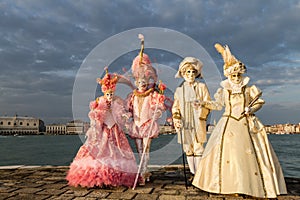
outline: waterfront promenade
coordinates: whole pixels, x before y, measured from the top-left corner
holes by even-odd
[[[0,200],[5,199],[35,200],[50,199],[55,199],[70,200],[68,199],[81,200],[108,199],[132,199],[151,200],[155,199],[166,200],[178,200],[201,199],[213,200],[242,199],[254,199],[254,198],[243,196],[236,197],[228,195],[220,195],[207,193],[191,186],[186,189],[185,186],[182,166],[178,165],[174,165],[165,167],[159,166],[151,166],[152,176],[150,181],[143,187],[138,187],[134,190],[124,187],[100,189],[101,188],[96,188],[88,189],[80,187],[76,188],[68,186],[65,178],[68,167],[66,166],[16,166],[0,167]],[[278,197],[279,200],[289,200],[300,199],[300,179],[292,178],[286,178],[288,193],[287,195],[283,195]]]

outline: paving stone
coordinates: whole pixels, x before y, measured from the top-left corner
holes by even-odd
[[[39,188],[45,184],[38,183],[24,182],[19,182],[21,183],[14,184],[14,186],[22,188]]]
[[[137,200],[150,200],[157,199],[158,198],[158,194],[145,194],[139,193],[141,194],[137,194],[134,199]]]
[[[40,188],[54,189],[60,190],[61,189],[68,187],[66,184],[58,183],[56,184],[45,184]]]
[[[59,182],[57,180],[53,181],[45,180],[37,180],[36,183],[41,184],[55,184]]]
[[[65,179],[65,177],[59,176],[53,176],[55,175],[48,177],[42,179],[48,181],[53,181]]]
[[[227,200],[231,200],[235,199],[233,200],[249,199],[256,199],[258,198],[254,198],[250,196],[242,195],[237,196],[234,194],[209,194],[208,192],[208,196],[211,198],[220,198],[218,199],[222,198]]]
[[[23,180],[25,180],[29,182],[34,182],[38,180],[41,180],[41,178],[44,179],[49,176],[42,175],[38,175],[34,174],[35,175],[30,175],[23,178]]]
[[[77,197],[72,200],[96,200],[99,198],[87,197]]]
[[[68,167],[60,167],[46,166],[29,168],[31,167],[27,166],[9,169],[0,169],[0,200],[5,199],[20,199],[24,200],[29,199],[49,199],[54,200],[85,199],[140,199],[144,200],[153,199],[168,199],[172,200],[183,199],[191,200],[198,199],[219,200],[244,199],[256,199],[251,197],[234,197],[227,195],[210,194],[189,185],[188,189],[185,188],[184,176],[182,172],[182,168],[171,167],[169,168],[152,168],[152,174],[151,181],[146,183],[144,187],[139,186],[133,190],[130,188],[125,187],[99,188],[92,188],[72,187],[68,186],[65,178]],[[286,178],[286,181],[288,189],[288,195],[282,195],[277,198],[279,200],[293,200],[300,199],[300,178]]]
[[[17,190],[19,188],[5,187],[0,187],[0,193],[10,193]]]
[[[153,181],[149,182],[146,182],[146,185],[144,186],[138,186],[134,189],[141,188],[162,188],[167,184],[155,183],[157,182],[153,183],[155,182]]]
[[[100,190],[95,190],[93,191],[87,195],[86,196],[86,197],[101,198],[105,198],[111,193]]]
[[[133,199],[133,197],[137,195],[136,193],[132,193],[126,192],[128,193],[120,192],[116,192],[112,193],[106,198],[111,199]]]
[[[185,187],[185,181],[184,180],[182,181],[174,181],[173,184],[184,185]]]
[[[282,196],[278,196],[277,199],[280,200],[300,200],[300,196],[290,195],[280,195]]]
[[[184,190],[179,190],[181,195],[189,195],[194,196],[192,195],[204,196],[208,196],[208,193],[204,191],[200,190],[196,188],[189,187],[188,189]]]
[[[110,188],[112,189],[107,188],[103,189],[101,188],[102,191],[109,192],[123,192],[128,190],[132,190],[131,189],[126,187],[120,186],[121,187]]]
[[[66,190],[52,189],[43,189],[42,191],[35,193],[38,194],[46,194],[53,195],[57,195],[57,196],[64,193]]]
[[[29,194],[19,194],[19,195],[11,197],[10,197],[6,200],[44,200],[49,198],[51,196],[47,195],[43,195]]]
[[[16,185],[18,183],[12,182],[5,182],[0,185],[3,187],[12,187]]]
[[[186,189],[185,185],[178,185],[172,184],[168,184],[164,186],[164,189],[173,189],[186,190]]]
[[[153,193],[163,194],[174,195],[179,195],[180,192],[178,190],[168,189],[157,189],[156,191],[155,189]]]
[[[157,179],[152,182],[155,184],[171,184],[174,182],[171,180],[163,180]]]
[[[49,174],[49,172],[41,171],[36,171],[35,170],[34,175],[40,177],[48,176]],[[37,168],[37,170],[38,170],[38,169]]]
[[[131,189],[127,190],[127,192],[142,193],[146,193],[147,194],[151,193],[154,189],[155,188],[149,187],[137,187],[133,190]]]
[[[212,199],[207,196],[186,196],[186,200],[200,200],[198,199],[205,200],[210,200]],[[221,200],[219,197],[218,200]]]
[[[78,188],[71,187],[71,188],[68,187],[65,193],[66,194],[73,194],[75,196],[84,196],[91,192],[91,191],[85,188],[76,187]]]
[[[20,189],[14,192],[16,192],[20,194],[33,194],[38,192],[42,190],[43,189],[37,188],[22,188]]]
[[[159,200],[185,200],[185,196],[177,195],[160,195],[159,198]]]
[[[6,199],[10,197],[16,196],[17,194],[12,193],[8,192],[3,192],[5,193],[0,193],[0,200],[2,200]]]
[[[72,195],[63,194],[59,196],[53,196],[49,197],[50,198],[46,200],[71,200],[75,198],[75,197],[76,196]]]

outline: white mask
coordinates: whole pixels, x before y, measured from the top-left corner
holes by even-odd
[[[196,76],[197,72],[194,68],[190,67],[188,67],[183,75],[183,79],[184,78],[186,82],[190,83],[194,83],[195,81]]]
[[[243,77],[241,73],[232,73],[234,74],[230,74],[229,77],[228,77],[231,82],[235,84],[240,84],[242,80],[242,76]]]

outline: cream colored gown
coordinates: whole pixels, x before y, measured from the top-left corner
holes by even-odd
[[[224,105],[226,107],[223,115],[215,127],[207,144],[202,159],[199,164],[198,169],[194,178],[193,185],[207,192],[223,194],[244,194],[256,197],[265,198],[276,198],[278,195],[287,193],[283,174],[278,160],[268,140],[267,135],[261,122],[253,115],[247,117],[242,113],[252,100],[254,102],[251,107],[254,112],[261,108],[264,102],[260,97],[262,92],[255,86],[247,86],[249,78],[245,77],[240,88],[233,88],[227,79],[221,83],[222,88],[219,89],[215,95],[216,102],[207,102],[205,105],[211,109],[221,110]]]

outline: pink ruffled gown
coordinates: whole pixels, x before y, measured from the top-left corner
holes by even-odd
[[[71,164],[66,178],[70,186],[94,187],[111,186],[121,186],[121,185],[129,187],[133,186],[137,171],[137,167],[135,158],[131,148],[125,135],[121,128],[124,124],[123,123],[122,115],[127,113],[125,112],[122,99],[116,97],[114,101],[110,104],[101,96],[98,101],[92,101],[90,105],[91,110],[89,114],[91,122],[91,126],[87,132],[87,139],[83,145],[80,148],[76,156]]]

